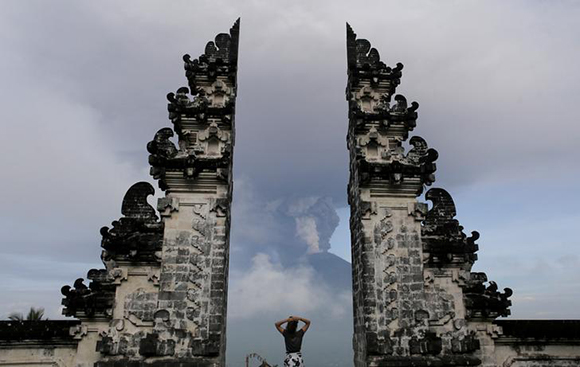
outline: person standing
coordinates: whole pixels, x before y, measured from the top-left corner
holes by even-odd
[[[304,334],[310,326],[311,322],[310,320],[296,316],[289,316],[288,318],[275,323],[276,328],[284,337],[286,352],[286,356],[284,362],[284,367],[304,367],[301,351],[302,342]],[[299,321],[304,322],[304,326],[298,331],[298,327]],[[282,324],[287,323],[286,329],[282,328]]]

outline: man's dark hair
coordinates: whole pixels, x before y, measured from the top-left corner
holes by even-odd
[[[289,321],[287,324],[287,329],[286,329],[290,334],[295,333],[298,325],[298,321]]]

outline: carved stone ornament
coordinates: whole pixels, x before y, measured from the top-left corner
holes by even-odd
[[[74,282],[73,287],[66,285],[61,288],[61,292],[64,297],[62,301],[63,309],[63,314],[67,316],[72,316],[80,318],[84,317],[88,318],[99,317],[111,317],[115,294],[115,286],[108,277],[106,269],[101,270],[93,269],[88,272],[87,277],[91,282],[87,287],[81,277]]]
[[[203,122],[207,121],[207,111],[209,103],[202,88],[192,92],[195,96],[193,100],[190,99],[189,94],[189,89],[186,87],[181,87],[174,93],[169,93],[167,94],[169,118],[176,127],[180,126],[181,116],[186,115],[189,117],[194,118],[198,121]]]
[[[498,287],[496,283],[491,280],[487,286],[483,283],[487,282],[487,277],[485,273],[470,273],[471,277],[463,291],[466,310],[466,317],[469,319],[477,318],[478,319],[494,319],[501,316],[508,316],[510,313],[511,300],[509,299],[514,292],[509,288],[505,288],[503,293],[498,291]]]
[[[221,119],[223,123],[229,126],[232,122],[228,116],[233,113],[235,102],[235,98],[231,98],[234,92],[221,81],[217,79],[213,86],[207,91],[203,88],[199,87],[195,90],[191,90],[191,98],[189,94],[190,90],[186,87],[179,88],[176,92],[167,94],[169,118],[172,122],[176,131],[182,140],[185,138],[186,133],[183,129],[182,124],[182,118],[194,119],[197,123],[207,123],[210,118],[216,119]]]
[[[163,223],[159,222],[155,210],[147,201],[147,197],[154,194],[154,189],[148,182],[139,182],[130,187],[123,200],[122,211],[123,217],[116,221],[112,222],[113,228],[105,227],[101,228],[103,255],[104,262],[110,259],[117,261],[148,262],[158,263],[155,253],[161,250],[163,239]]]
[[[386,180],[395,185],[399,185],[408,179],[419,179],[422,185],[431,185],[435,180],[434,172],[436,171],[436,165],[434,162],[438,157],[438,153],[433,149],[426,149],[426,144],[423,139],[417,137],[413,142],[417,147],[421,144],[421,148],[415,147],[410,151],[406,157],[401,155],[389,155],[387,161],[383,160],[373,160],[367,159],[367,155],[359,157],[359,170],[361,177],[361,182],[365,183],[373,179],[379,179]],[[418,188],[418,194],[422,193],[423,187]]]
[[[428,212],[423,223],[422,232],[422,236],[424,252],[428,254],[427,263],[432,266],[440,266],[453,265],[469,270],[477,258],[478,245],[474,242],[480,237],[477,231],[472,232],[472,236],[468,237],[463,233],[463,228],[455,218],[456,212],[455,205],[449,193],[443,189],[439,188],[432,188],[426,194],[426,199],[433,202],[433,207]]]
[[[391,79],[400,79],[403,66],[401,63],[397,63],[396,68],[391,68],[381,61],[378,50],[372,47],[370,42],[365,39],[357,39],[357,36],[347,22],[347,56],[349,69],[355,70],[359,70],[362,72],[373,72],[377,74],[377,76],[388,77]]]
[[[237,70],[240,19],[238,19],[231,28],[229,34],[225,33],[220,33],[215,37],[215,41],[211,41],[207,43],[204,53],[196,59],[192,60],[190,55],[187,54],[183,56],[185,71],[186,69],[186,76],[189,82],[190,90],[197,91],[197,86],[196,77],[199,75],[204,75],[211,79],[215,79],[220,75],[224,75],[235,78],[235,74]]]
[[[172,129],[168,128],[163,128],[156,133],[154,140],[148,143],[147,147],[150,154],[149,161],[151,168],[150,173],[153,178],[159,180],[159,188],[164,191],[168,189],[166,178],[167,172],[172,171],[178,172],[184,177],[190,179],[196,178],[200,172],[206,169],[215,171],[220,168],[224,168],[229,165],[230,149],[221,150],[221,155],[217,156],[205,156],[199,157],[192,151],[177,150],[174,144],[169,140],[174,134]]]

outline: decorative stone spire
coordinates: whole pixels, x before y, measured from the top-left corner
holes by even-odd
[[[235,108],[239,23],[239,18],[228,34],[224,33],[218,34],[215,39],[207,44],[204,54],[193,61],[189,55],[183,56],[189,87],[180,87],[176,93],[167,94],[169,115],[179,142],[178,147],[170,140],[175,134],[171,128],[160,129],[147,147],[150,154],[151,174],[154,178],[159,180],[159,185],[162,190],[181,190],[185,184],[197,178],[202,171],[213,172],[217,177],[225,182],[229,180],[233,142],[231,138]]]
[[[419,137],[413,137],[410,141],[414,148],[405,155],[402,143],[408,139],[408,133],[416,127],[418,103],[414,102],[409,106],[405,97],[399,94],[394,96],[394,104],[391,105],[391,98],[400,82],[403,65],[399,62],[395,68],[387,67],[380,59],[378,51],[365,39],[357,39],[351,27],[347,23],[348,82],[346,96],[349,106],[349,136],[357,137],[352,141],[348,140],[349,147],[358,163],[359,181],[366,183],[375,180],[387,180],[398,188],[402,188],[411,195],[422,192],[424,185],[429,185],[435,180],[434,173],[436,169],[435,161],[439,154],[433,149],[429,149],[425,140]]]
[[[349,75],[349,80],[356,84],[358,76],[370,80],[374,86],[380,86],[384,89],[383,94],[386,94],[386,101],[390,103],[392,94],[393,95],[402,75],[403,64],[397,63],[394,69],[381,62],[379,53],[376,49],[372,47],[369,41],[365,39],[357,39],[357,36],[347,22],[347,56]]]
[[[133,264],[158,264],[160,260],[163,235],[163,226],[156,214],[156,210],[147,203],[147,197],[154,194],[154,188],[148,182],[139,182],[130,187],[123,200],[121,212],[124,216],[118,220],[112,222],[113,228],[101,227],[102,241],[101,245],[103,249],[102,259],[107,269],[91,269],[86,276],[90,281],[88,286],[84,284],[84,280],[80,278],[75,281],[73,287],[66,285],[60,290],[64,296],[62,303],[64,306],[63,315],[81,318],[105,318],[109,319],[113,317],[113,308],[117,284],[115,278],[122,275],[122,270],[118,267],[120,263]]]
[[[154,328],[141,343],[139,354],[151,357],[168,356],[193,363],[205,363],[209,366],[223,366],[225,355],[225,326],[227,294],[227,273],[229,258],[229,236],[234,136],[234,127],[239,29],[239,18],[229,32],[219,34],[205,47],[205,53],[194,60],[187,54],[183,58],[189,87],[182,87],[167,95],[169,116],[174,128],[160,129],[147,146],[152,177],[159,180],[159,186],[167,195],[159,200],[158,207],[165,227],[159,284],[159,299]],[[172,141],[176,135],[177,145]]]
[[[474,243],[480,236],[478,232],[473,231],[471,236],[467,237],[463,232],[463,228],[455,218],[456,212],[455,205],[449,193],[443,189],[437,188],[432,188],[426,193],[425,198],[433,202],[433,207],[427,214],[423,222],[422,235],[424,247],[424,254],[428,256],[427,263],[431,266],[436,266],[440,267],[448,265],[457,266],[469,270],[477,258],[478,245]]]
[[[166,195],[158,201],[159,217],[155,209],[148,204],[147,198],[155,193],[153,187],[147,182],[136,183],[127,191],[122,204],[123,217],[102,229],[102,259],[106,269],[88,271],[88,286],[80,279],[62,289],[64,314],[86,320],[73,331],[80,341],[75,365],[92,365],[96,367],[137,366],[190,366],[225,367],[225,349],[230,217],[232,186],[232,169],[239,28],[239,18],[228,33],[219,34],[205,46],[205,53],[193,61],[188,54],[183,57],[188,86],[167,95],[169,118],[173,126],[160,129],[147,145],[151,174]]]
[[[84,284],[84,281],[81,277],[74,282],[73,287],[66,285],[61,288],[61,292],[64,297],[62,301],[63,309],[63,315],[70,316],[82,319],[89,319],[100,318],[111,319],[115,297],[115,288],[106,270],[91,269],[87,274],[87,278],[91,281],[88,286]]]
[[[475,243],[479,236],[476,231],[468,238],[455,218],[455,207],[450,195],[444,189],[429,189],[425,198],[433,202],[431,210],[416,199],[435,179],[437,152],[429,147],[423,138],[416,136],[409,138],[410,149],[406,152],[403,144],[416,125],[418,104],[414,101],[409,105],[405,97],[395,93],[401,77],[402,63],[392,68],[381,61],[379,53],[367,40],[358,38],[347,23],[347,44],[348,78],[346,96],[349,106],[349,124],[347,140],[350,157],[349,203],[351,207],[351,232],[353,267],[353,300],[355,317],[354,342],[356,367],[392,365],[403,366],[453,365],[460,366],[490,364],[493,356],[483,350],[480,346],[493,344],[486,330],[493,330],[491,322],[495,317],[509,314],[511,289],[499,294],[495,282],[485,287],[486,275],[470,272],[478,247]]]
[[[133,185],[127,192],[123,200],[122,212],[125,216],[112,223],[113,228],[101,227],[103,253],[102,258],[105,263],[112,260],[117,262],[125,261],[146,263],[150,262],[159,263],[163,239],[163,223],[159,219],[154,208],[147,203],[147,197],[154,194],[154,188],[147,182],[140,182]]]

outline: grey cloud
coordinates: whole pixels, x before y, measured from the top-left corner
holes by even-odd
[[[234,266],[248,267],[253,256],[258,253],[265,253],[286,266],[296,263],[305,255],[323,252],[327,252],[330,248],[330,238],[338,224],[339,219],[330,197],[298,197],[290,195],[272,200],[266,200],[257,190],[256,183],[245,176],[235,181],[236,192],[233,205],[232,234],[232,254],[231,259]]]
[[[223,14],[215,13],[210,2],[195,2],[195,14],[208,13],[191,23],[185,2],[175,8],[154,3],[130,2],[120,6],[120,13],[112,13],[107,5],[58,3],[35,3],[38,10],[6,19],[12,34],[20,35],[14,47],[19,54],[29,55],[29,72],[52,85],[59,84],[75,99],[80,99],[103,113],[103,125],[115,141],[115,151],[128,148],[142,153],[144,144],[161,125],[167,125],[164,94],[184,84],[180,58],[184,52],[198,54],[210,36],[228,26],[235,13],[244,15],[240,63],[240,94],[238,110],[238,145],[235,171],[260,177],[261,192],[274,198],[290,190],[332,196],[337,203],[344,203],[347,157],[344,139],[346,132],[346,105],[343,95],[345,73],[343,17],[347,16],[361,36],[369,38],[389,63],[403,61],[406,65],[401,91],[421,103],[418,132],[441,152],[439,176],[453,185],[510,174],[518,167],[521,174],[537,176],[538,163],[550,164],[550,155],[558,156],[561,165],[570,160],[566,147],[578,138],[578,127],[568,123],[572,118],[565,96],[576,91],[578,76],[573,71],[579,53],[570,44],[574,39],[565,29],[574,18],[569,8],[515,5],[446,4],[423,2],[421,7],[397,4],[385,7],[389,12],[370,12],[366,9],[350,9],[348,3],[312,6],[299,1],[284,7],[258,2],[243,4],[222,3]],[[566,135],[552,134],[547,142],[540,122],[549,121],[568,130]],[[545,11],[561,18],[559,22],[548,27],[543,22]],[[33,30],[40,26],[54,30],[43,37]],[[145,159],[134,153],[136,165],[145,166]],[[34,55],[43,55],[42,69],[37,66]],[[503,22],[516,16],[522,22]]]
[[[273,198],[292,190],[330,196],[338,203],[345,203],[347,155],[344,140],[346,132],[346,103],[342,94],[345,82],[344,23],[347,16],[360,36],[369,38],[390,65],[402,60],[406,65],[400,90],[421,104],[418,132],[441,152],[439,177],[451,185],[466,185],[479,179],[534,178],[557,174],[556,169],[577,161],[578,153],[568,150],[580,133],[570,108],[579,83],[575,67],[579,55],[574,43],[577,27],[572,27],[578,7],[524,3],[448,4],[422,1],[421,6],[377,3],[359,9],[346,2],[319,3],[315,6],[299,1],[283,7],[265,2],[235,3],[222,2],[218,13],[213,3],[204,1],[170,6],[149,2],[114,4],[120,11],[111,13],[110,2],[85,5],[70,3],[35,3],[35,12],[12,12],[5,25],[14,36],[13,48],[31,64],[27,69],[52,86],[60,84],[75,99],[82,99],[103,114],[102,126],[115,142],[114,151],[130,148],[142,152],[144,144],[161,125],[166,125],[164,94],[184,84],[179,56],[186,52],[197,54],[213,34],[226,28],[238,13],[244,17],[240,58],[240,93],[238,111],[238,145],[236,153],[236,172],[259,177],[260,192]],[[549,121],[553,131],[566,130],[566,134],[544,134],[544,121]],[[43,55],[42,67],[38,66],[33,55]],[[146,163],[143,157],[134,163],[143,167]],[[40,27],[51,30],[40,34],[35,30]],[[548,14],[559,21],[548,22]]]
[[[325,312],[338,319],[347,317],[351,307],[351,299],[350,292],[346,290],[338,292],[319,279],[315,269],[305,264],[299,264],[293,267],[283,267],[282,264],[273,262],[267,254],[259,253],[252,258],[252,265],[249,271],[241,272],[234,270],[232,275],[231,290],[229,297],[231,303],[238,305],[229,312],[229,316],[233,319],[244,319],[267,315],[274,317],[281,315],[319,313]]]
[[[351,291],[337,289],[329,285],[321,278],[316,269],[307,264],[297,264],[291,267],[285,267],[281,264],[272,260],[268,255],[258,253],[253,257],[251,268],[247,271],[232,271],[228,304],[237,306],[228,309],[228,361],[233,365],[240,365],[247,353],[257,352],[273,364],[283,359],[283,340],[274,327],[274,322],[292,315],[299,315],[312,320],[312,325],[305,338],[303,353],[310,364],[320,366],[347,366],[352,359],[352,351],[349,347],[352,331],[352,324],[349,320],[352,314]]]

